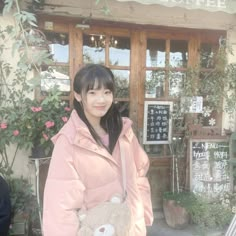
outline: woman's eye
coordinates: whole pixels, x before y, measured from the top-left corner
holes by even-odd
[[[113,93],[109,90],[106,90],[105,93],[106,94],[110,94]]]
[[[94,90],[90,90],[89,89],[88,94],[95,94],[95,91]]]

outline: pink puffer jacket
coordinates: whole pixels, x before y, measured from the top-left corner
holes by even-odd
[[[44,236],[77,236],[79,226],[79,222],[77,212],[82,207],[88,209],[93,207],[101,202],[106,201],[116,194],[122,194],[122,185],[120,152],[119,145],[116,145],[112,155],[104,148],[97,145],[83,121],[77,115],[76,111],[72,111],[71,117],[62,129],[53,139],[55,146],[52,156],[44,192],[43,223]],[[146,225],[151,225],[153,220],[152,207],[150,197],[150,187],[147,179],[145,176],[149,167],[149,161],[147,156],[139,144],[137,139],[133,132],[131,127],[132,123],[128,118],[123,118],[123,129],[120,137],[124,146],[126,166],[127,186],[127,201],[130,206],[134,221],[133,232],[134,236],[146,236]]]

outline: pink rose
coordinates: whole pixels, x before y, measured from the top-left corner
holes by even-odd
[[[50,128],[54,126],[56,124],[52,121],[49,121],[45,122],[45,124],[46,128]]]
[[[31,107],[31,110],[34,112],[38,112],[42,110],[42,107]]]
[[[1,129],[6,129],[7,127],[7,123],[1,123],[0,126]]]
[[[65,124],[68,120],[69,119],[65,116],[61,118]]]
[[[18,136],[19,134],[19,130],[14,130],[13,133],[14,136]]]
[[[44,133],[43,132],[43,136],[46,141],[50,138]]]
[[[70,108],[69,107],[65,107],[64,110],[66,111],[70,111]]]

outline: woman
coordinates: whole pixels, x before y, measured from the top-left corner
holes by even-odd
[[[131,236],[146,236],[146,225],[151,225],[153,220],[149,183],[145,176],[149,167],[149,161],[147,156],[139,144],[131,128],[132,123],[127,117],[122,119],[113,102],[115,88],[114,77],[111,71],[104,66],[95,64],[90,64],[83,67],[76,75],[74,79],[74,109],[69,120],[60,131],[53,139],[55,145],[46,182],[44,196],[43,226],[44,236],[74,236],[78,235],[79,224],[78,213],[78,209],[90,209],[103,202],[108,201],[114,196],[122,194],[122,171],[119,145],[117,141],[122,141],[124,145],[125,160],[126,164],[127,194],[127,202],[131,211],[133,221]]]

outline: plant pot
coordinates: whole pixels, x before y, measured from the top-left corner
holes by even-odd
[[[10,236],[16,235],[17,236],[23,235],[21,236],[28,236],[29,221],[29,217],[27,215],[27,217],[23,215],[17,214],[18,215],[14,216],[12,224],[11,223]]]
[[[171,227],[172,228],[178,229],[182,229],[186,227],[189,223],[190,219],[190,217],[188,213],[185,208],[179,205],[178,204],[175,200],[164,199],[163,202],[163,209],[165,218],[167,225]]]

